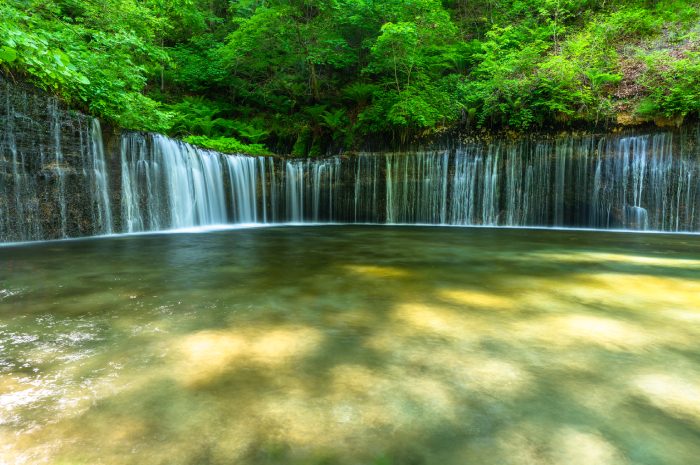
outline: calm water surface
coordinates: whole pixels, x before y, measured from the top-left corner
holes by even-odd
[[[0,464],[116,465],[273,464],[437,464],[688,465],[700,462],[700,236],[413,227],[279,227],[275,228],[85,240],[0,248]]]

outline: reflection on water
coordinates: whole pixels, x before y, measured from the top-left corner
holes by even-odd
[[[205,235],[160,235],[44,244],[0,249],[0,464],[349,464],[688,465],[700,456],[700,240],[694,237],[554,231],[362,227],[299,227],[217,232]]]

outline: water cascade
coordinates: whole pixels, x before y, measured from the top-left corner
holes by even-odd
[[[91,119],[86,149],[88,156],[83,157],[83,174],[89,181],[89,195],[92,200],[92,222],[95,228],[96,234],[113,234],[113,228],[112,215],[110,205],[108,172],[105,158],[101,127],[98,119]],[[81,130],[81,137],[83,133]]]
[[[265,159],[261,157],[259,161],[254,158],[237,156],[226,156],[225,159],[227,166],[229,184],[231,191],[231,202],[232,208],[230,221],[236,223],[258,223],[258,218],[257,206],[258,172],[264,175],[265,171]],[[266,202],[266,195],[264,183],[261,187],[262,205],[264,206]],[[265,210],[262,213],[263,222],[267,215]]]
[[[60,215],[60,237],[64,238],[67,237],[67,206],[65,194],[66,186],[66,177],[69,173],[69,169],[64,163],[64,159],[61,144],[61,128],[60,126],[61,118],[56,100],[49,101],[49,112],[51,119],[51,123],[50,128],[53,145],[53,155],[54,157],[52,169],[55,175],[57,187],[57,196]]]
[[[98,121],[61,108],[55,100],[39,97],[0,81],[0,203],[0,242],[36,240],[226,224],[257,223],[389,223],[458,225],[578,227],[700,232],[700,126],[646,134],[572,135],[544,138],[528,137],[513,141],[497,140],[486,143],[463,143],[451,148],[402,153],[370,153],[314,159],[288,159],[226,155],[196,147],[160,135],[130,132],[114,133],[106,143]]]
[[[275,195],[270,198],[269,208],[275,213],[275,218],[296,223],[348,221],[344,206],[339,199],[345,193],[345,186],[341,180],[341,175],[348,175],[345,171],[345,161],[339,157],[334,157],[325,159],[311,160],[292,160],[280,161],[269,159],[268,162],[274,166],[274,170],[282,174],[264,180],[263,185],[269,184],[271,191]],[[283,204],[276,200],[284,197]]]
[[[562,137],[545,140],[494,141],[488,144],[466,144],[450,149],[403,153],[365,154],[317,159],[280,159],[222,155],[159,136],[127,134],[122,137],[122,216],[126,231],[153,230],[223,223],[311,223],[338,222],[361,223],[581,227],[671,231],[700,231],[700,219],[695,210],[700,201],[700,129],[672,132],[637,135]]]
[[[97,120],[62,108],[55,99],[38,95],[30,89],[25,89],[0,79],[0,242],[25,241],[104,234],[115,232],[112,216],[112,197],[101,128]]]
[[[151,231],[227,223],[226,197],[224,191],[224,163],[220,154],[205,150],[159,135],[148,135],[137,133],[127,133],[122,136],[120,148],[121,155],[122,193],[121,212],[124,232]]]

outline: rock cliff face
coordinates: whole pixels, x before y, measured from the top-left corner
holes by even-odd
[[[464,142],[408,154],[381,153],[302,160],[226,155],[198,148],[163,136],[101,128],[97,120],[65,108],[55,99],[33,89],[0,79],[0,242],[28,241],[201,226],[224,223],[337,222],[406,223],[469,225],[586,227],[678,231],[700,231],[700,126],[688,126],[666,131],[593,134],[530,135],[512,139]]]
[[[99,197],[97,190],[107,187],[98,176],[104,162],[101,133],[98,122],[84,115],[68,110],[55,99],[26,86],[14,84],[0,77],[0,241],[18,241],[91,235],[107,232],[96,220],[100,216],[108,216],[108,199]]]

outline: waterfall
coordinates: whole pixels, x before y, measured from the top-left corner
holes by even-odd
[[[449,152],[420,152],[415,154],[390,154],[384,155],[386,163],[386,222],[391,223],[414,223],[447,224],[448,186],[451,180],[448,174],[449,162]],[[369,179],[373,188],[378,183],[373,179]],[[356,183],[363,183],[364,179],[358,178]],[[355,188],[355,192],[361,192],[363,188]]]
[[[90,193],[90,197],[92,200],[92,219],[97,234],[113,234],[113,226],[109,193],[109,185],[108,172],[105,158],[101,127],[98,119],[91,119],[90,124],[88,146],[86,149],[88,156],[83,158],[83,173],[89,179]]]
[[[309,219],[314,222],[320,222],[322,221],[331,222],[335,221],[338,210],[337,205],[341,200],[343,189],[341,185],[340,177],[343,166],[340,157],[335,157],[328,159],[320,160],[311,164],[308,169],[310,170],[310,184],[307,195],[311,200],[311,214]]]
[[[358,221],[358,211],[375,211],[377,203],[385,207],[384,218],[373,216],[371,221],[391,223],[419,223],[469,225],[586,227],[670,231],[699,231],[700,223],[696,210],[700,197],[700,138],[696,132],[688,131],[682,144],[676,142],[672,133],[659,133],[651,135],[562,137],[552,140],[523,140],[509,143],[496,141],[488,144],[466,144],[455,149],[409,154],[367,154],[358,156],[353,170],[355,182],[353,211],[343,216],[348,221]],[[383,193],[376,194],[377,186],[384,186]],[[378,165],[382,170],[371,170]]]
[[[587,135],[464,143],[444,149],[425,150],[409,153],[364,153],[316,159],[285,159],[221,154],[155,134],[122,132],[106,151],[99,121],[63,109],[55,99],[40,97],[0,82],[0,242],[36,240],[128,232],[152,231],[222,224],[334,222],[359,223],[612,228],[635,230],[700,231],[700,126],[647,134]]]
[[[262,164],[257,163],[256,158],[236,156],[225,156],[228,171],[229,183],[232,195],[232,199],[231,203],[232,207],[231,221],[235,223],[258,223],[257,202],[258,172],[265,174],[264,159],[261,159]],[[266,205],[266,195],[263,183],[262,190],[262,206]],[[267,213],[263,212],[263,223]]]
[[[67,219],[66,184],[66,176],[68,169],[64,164],[64,159],[61,144],[61,117],[55,98],[49,101],[48,109],[51,119],[50,129],[52,137],[53,147],[54,163],[52,169],[55,174],[57,182],[57,197],[60,216],[60,237],[64,238],[67,237]]]
[[[477,194],[477,171],[482,163],[482,154],[480,148],[472,148],[470,147],[460,153],[461,156],[455,156],[451,190],[452,188],[452,195],[449,219],[450,224],[469,224],[476,221],[477,209],[476,210]]]
[[[312,160],[292,160],[276,161],[268,158],[261,166],[270,165],[270,171],[261,168],[261,186],[269,186],[269,199],[264,198],[262,204],[265,209],[269,203],[272,213],[272,222],[291,222],[295,223],[316,222],[351,221],[346,217],[347,209],[344,201],[347,197],[342,179],[346,169],[352,169],[350,164],[343,163],[340,157]]]
[[[289,161],[285,163],[286,203],[286,220],[292,222],[299,223],[304,220],[304,204],[305,182],[305,173],[306,163],[298,161]]]
[[[205,150],[159,135],[146,135],[138,133],[129,133],[122,136],[121,146],[122,202],[122,222],[125,232],[149,231],[228,223],[224,182],[224,161],[220,154]],[[244,209],[245,200],[235,196],[235,204]],[[232,183],[233,187],[241,191],[245,189],[238,183]],[[229,167],[232,179],[240,175]]]
[[[98,120],[64,109],[55,98],[38,95],[33,91],[0,79],[0,242],[28,241],[92,235],[108,234],[114,232],[109,171],[104,150],[101,130]]]

